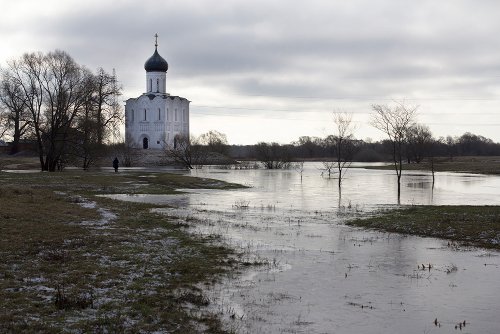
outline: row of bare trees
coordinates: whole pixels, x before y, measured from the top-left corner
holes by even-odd
[[[117,83],[115,75],[108,73],[101,68],[95,73],[76,63],[72,57],[63,51],[56,50],[48,53],[27,53],[18,59],[9,61],[6,68],[1,69],[0,78],[0,116],[3,120],[4,127],[3,131],[7,132],[13,140],[11,153],[17,153],[21,140],[26,139],[36,141],[42,171],[55,171],[69,155],[79,158],[83,168],[87,169],[96,157],[96,153],[109,139],[118,132],[118,127],[122,120],[118,98],[121,93],[121,88]]]
[[[370,123],[385,134],[390,148],[390,154],[397,179],[398,199],[401,192],[401,179],[403,171],[403,163],[412,160],[419,164],[426,156],[431,162],[431,168],[433,173],[433,147],[435,142],[428,127],[416,122],[418,106],[410,106],[404,103],[395,101],[393,105],[379,104],[372,105],[373,114]],[[353,160],[353,154],[356,143],[354,136],[355,128],[351,114],[343,112],[335,112],[333,115],[334,133],[321,140],[321,144],[329,148],[332,159],[323,162],[323,169],[329,177],[334,173],[338,181],[338,187],[340,192],[343,179]],[[254,148],[256,157],[267,169],[285,168],[291,164],[292,156],[286,146],[282,146],[276,143],[258,143]],[[305,137],[300,137],[298,144],[312,151],[314,144]]]
[[[216,130],[210,130],[210,131],[199,136],[192,136],[189,138],[185,136],[176,136],[174,140],[174,145],[166,145],[164,149],[166,156],[174,162],[189,169],[193,169],[194,167],[226,159],[229,147],[226,135]]]

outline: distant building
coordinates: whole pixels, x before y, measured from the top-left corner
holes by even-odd
[[[189,137],[189,105],[190,101],[185,98],[171,95],[166,92],[166,73],[168,69],[168,64],[166,60],[160,56],[157,50],[158,43],[156,38],[154,54],[145,62],[144,67],[146,71],[146,92],[136,98],[131,98],[126,101],[125,110],[125,130],[126,140],[136,147],[146,149],[162,149],[165,145],[176,146],[176,138],[179,136]]]

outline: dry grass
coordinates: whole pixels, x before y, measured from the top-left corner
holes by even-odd
[[[441,238],[465,243],[471,245],[495,249],[500,249],[500,206],[410,206],[379,213],[377,216],[364,219],[356,219],[348,222],[349,225],[378,229],[385,231]]]
[[[207,180],[193,180],[185,176],[161,174],[144,178],[140,173],[107,173],[64,172],[25,174],[0,173],[0,303],[0,332],[141,332],[158,331],[190,333],[207,331],[216,333],[224,331],[218,318],[204,309],[208,301],[198,286],[212,284],[235,265],[232,251],[221,244],[217,236],[205,237],[194,236],[188,233],[182,221],[150,213],[151,205],[120,202],[93,196],[108,191],[136,191],[134,184],[142,182],[141,192],[175,192],[174,186],[235,187]]]
[[[495,175],[496,174],[500,174],[500,157],[496,156],[465,156],[463,157],[445,158],[443,157],[435,158],[434,167],[435,171],[440,172],[457,172],[466,173],[489,174]],[[414,163],[410,164],[403,164],[403,170],[423,170],[430,171],[430,166],[429,162],[424,160],[424,161],[418,164]],[[377,169],[386,169],[391,170],[395,167],[389,164],[385,166],[374,166],[364,167],[362,168]]]
[[[39,160],[36,156],[30,155],[32,156],[11,156],[4,153],[0,153],[0,169],[13,169],[17,170],[22,169],[40,169],[40,164]]]

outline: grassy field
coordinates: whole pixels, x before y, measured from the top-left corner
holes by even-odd
[[[348,222],[348,225],[375,229],[392,232],[423,236],[442,238],[470,245],[500,250],[500,206],[410,206],[381,212],[372,217],[352,220]]]
[[[469,157],[454,157],[453,159],[440,157],[435,159],[434,166],[435,171],[440,172],[446,171],[449,172],[474,173],[483,174],[500,174],[500,157],[496,156],[477,156]],[[403,170],[430,170],[430,166],[428,161],[424,161],[418,164],[414,163],[410,164],[403,164]],[[362,168],[377,169],[384,169],[393,170],[394,166],[388,163],[386,166],[374,166],[364,167]]]
[[[0,312],[0,333],[35,332],[53,333],[70,332],[128,332],[132,333],[161,331],[182,333],[203,332],[220,333],[225,332],[217,315],[207,312],[205,307],[211,302],[203,293],[201,287],[208,288],[226,274],[239,268],[239,255],[223,245],[217,236],[199,236],[188,233],[186,224],[197,224],[193,219],[188,222],[151,213],[151,205],[117,201],[95,196],[99,194],[122,193],[174,193],[176,188],[212,188],[227,189],[239,187],[233,184],[172,174],[80,172],[67,171],[60,173],[38,173],[24,174],[0,173]]]
[[[500,156],[461,156],[453,158],[443,157],[435,157],[434,168],[438,172],[442,171],[487,174],[500,174]],[[0,169],[40,169],[38,158],[34,156],[18,157],[13,157],[3,154],[0,157]],[[413,163],[403,165],[404,170],[430,170],[430,166],[428,161],[425,160],[419,164]],[[382,169],[393,170],[394,166],[389,162],[384,166],[370,166],[362,167],[360,168],[377,169]],[[311,161],[318,161],[317,158]],[[108,166],[111,167],[111,161]]]

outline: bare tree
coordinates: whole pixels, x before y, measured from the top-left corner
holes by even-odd
[[[333,119],[335,126],[336,134],[330,137],[334,148],[336,166],[338,173],[338,187],[341,188],[342,179],[350,166],[352,162],[353,150],[352,140],[353,138],[354,126],[352,120],[352,114],[343,112],[334,112]]]
[[[302,137],[299,137],[298,141],[292,143],[293,145],[298,147],[299,149],[299,154],[304,158],[311,158],[315,156],[316,153],[317,155],[318,148],[320,148],[323,143],[322,139],[317,137],[304,136],[300,136]]]
[[[2,140],[6,135],[9,129],[9,120],[7,112],[3,109],[0,109],[0,140]]]
[[[46,153],[44,170],[54,171],[61,158],[67,153],[69,137],[75,134],[75,125],[77,118],[83,107],[86,101],[86,90],[82,67],[80,66],[65,52],[56,50],[47,54],[44,58],[44,66],[46,70],[41,77],[41,82],[43,91],[45,98],[45,123],[42,129],[44,134],[45,148]]]
[[[408,106],[403,102],[396,102],[394,106],[384,105],[371,105],[374,112],[372,117],[371,124],[376,128],[383,132],[387,135],[392,147],[392,157],[395,170],[397,175],[398,191],[398,199],[399,201],[401,190],[401,179],[403,167],[403,151],[409,127],[414,123],[418,106]]]
[[[12,144],[10,154],[18,153],[20,141],[29,130],[29,116],[26,104],[26,100],[22,90],[7,70],[3,70],[1,74],[0,89],[0,113],[2,114],[1,118],[2,129],[0,129],[0,135],[4,136],[5,132],[9,132],[12,138]]]
[[[100,146],[97,141],[98,129],[98,123],[95,114],[95,109],[96,111],[94,96],[96,88],[95,76],[89,71],[85,69],[83,70],[82,97],[83,103],[82,103],[80,112],[76,115],[74,129],[68,139],[68,151],[71,156],[75,158],[75,163],[81,163],[84,170],[87,170],[94,161],[95,161],[100,150]]]
[[[32,129],[37,145],[41,169],[45,171],[45,162],[44,135],[43,131],[45,118],[44,111],[44,90],[42,84],[42,78],[46,71],[44,64],[44,60],[45,56],[41,53],[26,53],[18,60],[13,60],[8,63],[8,69],[3,73],[8,73],[9,79],[13,86],[18,88],[23,96],[24,103],[28,111]]]
[[[206,147],[200,144],[198,138],[194,137],[190,139],[186,136],[182,135],[177,135],[174,139],[174,145],[165,145],[165,148],[164,148],[166,156],[171,159],[176,163],[178,163],[185,167],[185,168],[192,169],[196,166],[205,164],[207,159],[207,152]]]
[[[131,167],[134,163],[134,155],[133,153],[137,148],[130,134],[127,134],[127,135],[121,149],[121,160],[123,164],[123,166],[127,167]]]
[[[406,136],[407,136],[407,153],[408,163],[412,160],[417,163],[420,163],[424,157],[428,154],[429,147],[429,143],[433,140],[431,131],[428,126],[416,123],[414,123],[408,128]]]
[[[290,156],[288,151],[286,147],[282,146],[277,143],[269,143],[261,142],[255,145],[255,154],[258,161],[267,169],[288,169],[290,166]]]
[[[437,146],[440,142],[440,140],[437,140],[431,137],[429,141],[426,144],[426,148],[427,156],[429,164],[429,167],[431,171],[432,177],[432,186],[434,189],[435,179],[435,160],[436,148]]]
[[[116,98],[121,94],[120,89],[116,84],[115,74],[109,75],[101,67],[96,75],[85,69],[82,72],[83,77],[82,104],[81,109],[76,118],[76,129],[75,136],[70,138],[71,154],[81,160],[83,169],[88,169],[98,156],[104,152],[104,142],[112,137],[116,137],[118,130],[118,126],[122,120],[120,108]]]
[[[453,161],[454,156],[457,154],[457,139],[452,137],[453,136],[447,136],[445,140],[446,144],[447,152],[449,156],[450,161]]]
[[[427,159],[432,175],[432,183],[434,187],[435,178],[434,159],[436,147],[438,143],[438,141],[434,139],[430,130],[428,126],[416,123],[415,123],[410,126],[407,132],[407,147],[408,163],[412,158],[416,163],[420,163],[425,157]]]
[[[94,117],[96,122],[96,138],[98,145],[102,145],[110,135],[116,135],[119,130],[119,126],[122,122],[123,117],[122,116],[121,109],[118,98],[121,94],[122,87],[118,85],[114,69],[112,74],[107,73],[104,69],[99,68],[96,75],[94,77],[94,87],[95,113]]]
[[[322,164],[323,166],[321,175],[324,176],[322,175],[326,172],[328,176],[328,179],[330,179],[332,174],[334,174],[335,171],[334,170],[336,167],[336,163],[332,161],[323,161]]]
[[[301,161],[294,164],[294,170],[298,173],[300,174],[300,179],[302,184],[304,168],[304,161]]]
[[[223,155],[227,155],[229,149],[227,137],[226,135],[216,130],[211,130],[206,133],[199,136],[198,140],[199,144],[207,146],[208,151],[218,153]]]
[[[121,93],[114,75],[110,75],[100,69],[98,75],[93,75],[90,71],[79,65],[65,52],[57,50],[48,54],[36,53],[26,53],[19,59],[8,62],[8,67],[2,74],[2,96],[6,97],[4,104],[8,104],[11,111],[23,116],[13,120],[15,138],[21,136],[25,126],[36,140],[42,170],[53,171],[67,155],[72,154],[83,157],[83,165],[86,169],[93,159],[89,154],[90,149],[103,144],[108,133],[116,132],[120,120],[119,105],[116,97]]]

